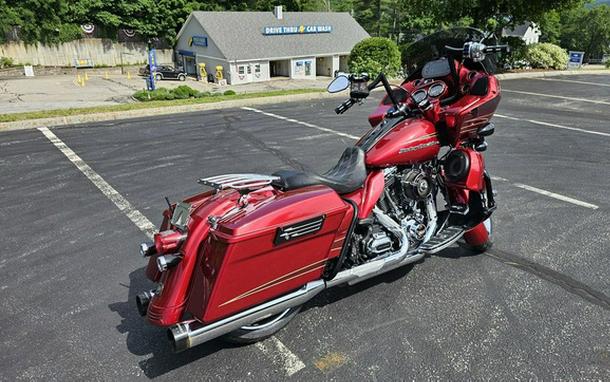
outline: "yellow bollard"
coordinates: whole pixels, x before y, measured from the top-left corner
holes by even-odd
[[[76,81],[79,86],[82,86],[81,83],[82,80],[80,74],[77,74]]]
[[[86,81],[90,80],[89,79],[88,74],[89,73],[85,72],[84,79]]]
[[[130,80],[131,78],[131,74],[128,70],[127,77],[127,79]]]
[[[105,79],[109,79],[109,75],[107,71],[104,72],[104,77]]]

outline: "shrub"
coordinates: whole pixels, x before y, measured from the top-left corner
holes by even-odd
[[[138,100],[144,102],[148,101],[165,100],[199,98],[209,96],[209,93],[205,92],[200,92],[186,85],[181,85],[173,89],[158,88],[153,91],[141,90],[134,93],[133,97]]]
[[[231,96],[236,95],[236,92],[232,90],[227,90],[222,94],[226,96]]]
[[[555,69],[557,70],[566,68],[568,60],[568,54],[564,49],[556,45],[549,43],[540,43],[527,46],[526,59],[533,68],[546,69]]]
[[[186,85],[181,85],[171,90],[170,89],[170,93],[173,93],[176,99],[185,99],[193,97],[193,98],[197,96],[199,92],[196,90]]]
[[[610,59],[608,59],[605,63],[605,67],[609,69],[610,69]]]
[[[380,37],[371,37],[361,41],[355,45],[350,54],[348,65],[351,72],[356,73],[368,73],[371,77],[375,77],[381,72],[385,73],[388,77],[397,75],[400,69],[401,61],[401,56],[400,51],[396,43],[389,39]]]
[[[13,66],[14,62],[12,58],[8,57],[0,57],[0,68],[3,68]]]

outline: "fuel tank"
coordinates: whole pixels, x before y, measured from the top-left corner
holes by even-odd
[[[356,144],[366,152],[365,162],[368,167],[380,168],[398,165],[407,165],[429,160],[436,157],[441,147],[435,127],[431,122],[421,118],[386,119],[383,123],[372,129]]]

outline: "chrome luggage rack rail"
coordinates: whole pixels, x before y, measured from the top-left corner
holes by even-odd
[[[211,187],[218,190],[230,189],[243,190],[255,189],[264,187],[270,184],[274,181],[280,180],[280,178],[275,176],[270,176],[258,174],[227,174],[204,178],[200,178],[197,183]]]

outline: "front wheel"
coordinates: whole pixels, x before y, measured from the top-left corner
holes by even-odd
[[[181,73],[178,77],[178,80],[183,82],[184,81],[186,80],[186,76],[182,74]]]
[[[488,250],[492,247],[493,243],[492,237],[493,229],[493,222],[491,217],[490,217],[484,221],[465,233],[463,239],[464,239],[462,246],[476,253],[482,253]]]
[[[297,315],[301,308],[301,306],[296,306],[298,307],[289,308],[278,314],[268,317],[250,325],[242,327],[228,334],[224,338],[225,341],[236,344],[250,344],[261,341],[273,335],[284,327]]]
[[[159,73],[158,72],[155,76],[156,81],[161,81],[163,78],[163,76]]]

